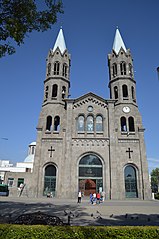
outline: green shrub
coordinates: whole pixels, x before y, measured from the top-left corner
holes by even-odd
[[[118,227],[96,226],[77,226],[79,227],[73,226],[65,226],[57,227],[59,226],[51,227],[53,226],[33,225],[35,226],[29,225],[31,226],[21,225],[1,224],[0,227],[0,239],[35,239],[33,238],[42,239],[86,239],[112,239],[110,238],[117,239],[154,239],[159,238],[159,227],[151,227],[147,226],[143,227],[132,227],[128,226],[122,227]]]
[[[155,195],[155,199],[158,199],[159,201],[159,193],[155,193],[154,197]]]

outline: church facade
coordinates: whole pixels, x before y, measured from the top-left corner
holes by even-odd
[[[126,48],[122,38],[118,29],[116,30],[112,52],[108,56],[109,80],[110,99],[105,99],[90,92],[75,99],[69,98],[70,80],[70,66],[71,58],[68,50],[66,46],[62,28],[60,30],[53,48],[48,52],[46,71],[46,77],[44,81],[44,97],[37,127],[37,134],[36,149],[31,183],[29,184],[30,191],[34,197],[38,197],[45,196],[50,193],[59,198],[75,198],[80,189],[86,196],[94,192],[104,192],[107,199],[116,199],[118,200],[130,198],[146,200],[151,197],[145,146],[144,139],[144,129],[142,123],[142,118],[139,111],[136,98],[136,82],[134,78],[133,62],[130,50]]]

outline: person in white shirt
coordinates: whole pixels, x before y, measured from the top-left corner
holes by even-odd
[[[81,203],[82,192],[80,190],[78,193],[78,203]]]

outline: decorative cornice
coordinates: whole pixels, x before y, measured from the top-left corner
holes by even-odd
[[[102,99],[104,98],[96,97],[96,95],[88,94],[89,95],[85,95],[85,97],[81,97],[75,100],[74,101],[74,107],[72,108],[77,108],[83,105],[88,103],[92,103],[102,107],[105,108],[107,108],[107,104],[106,100]]]
[[[44,142],[52,142],[54,145],[54,143],[58,143],[63,141],[63,138],[61,137],[59,138],[55,138],[57,139],[51,138],[42,138],[41,141]]]
[[[102,147],[110,145],[109,144],[109,139],[93,139],[91,138],[87,139],[89,138],[85,139],[73,138],[72,141],[72,146],[80,146],[78,147],[85,146],[93,146],[91,147],[95,146],[94,147],[98,146]]]
[[[128,138],[124,139],[122,138],[118,138],[118,143],[138,143],[139,141],[139,139],[133,139],[129,138],[128,140]]]

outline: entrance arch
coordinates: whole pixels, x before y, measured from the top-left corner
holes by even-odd
[[[49,165],[45,167],[44,183],[44,189],[43,193],[45,197],[48,194],[52,194],[52,196],[55,196],[56,188],[56,167],[53,165]]]
[[[98,192],[102,192],[103,190],[103,166],[101,161],[99,157],[93,154],[89,154],[85,156],[81,158],[81,159],[79,162],[79,190],[80,190],[87,196],[91,193]]]
[[[125,197],[128,198],[136,198],[138,197],[137,184],[136,172],[136,168],[131,165],[127,165],[125,168],[124,172],[125,184]]]

